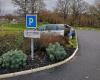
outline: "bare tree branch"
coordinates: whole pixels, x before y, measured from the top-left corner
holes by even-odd
[[[83,0],[71,0],[71,7],[72,13],[71,11],[72,17],[72,23],[70,24],[74,25],[77,19],[79,23],[81,15],[81,14],[85,13],[88,8],[87,4],[88,5],[88,3],[87,3]]]
[[[43,0],[12,0],[12,1],[15,5],[19,7],[18,9],[20,10],[16,11],[20,13],[20,15],[24,15],[25,16],[27,14],[33,14],[39,12],[40,10],[41,9],[45,7],[44,4]]]
[[[63,15],[64,21],[67,17],[69,12],[70,3],[69,5],[70,0],[58,0],[57,3],[57,5],[56,10]]]

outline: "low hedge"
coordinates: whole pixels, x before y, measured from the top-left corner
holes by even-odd
[[[0,59],[0,66],[4,68],[8,68],[12,69],[16,68],[14,69],[19,68],[21,67],[19,66],[25,66],[26,65],[27,55],[25,55],[22,51],[18,50],[13,50],[15,51],[12,50],[10,51],[9,51],[1,56]]]

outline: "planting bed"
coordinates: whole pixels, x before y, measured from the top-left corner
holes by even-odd
[[[0,47],[0,56],[8,51],[13,49],[14,51],[15,49],[22,50],[27,56],[26,64],[25,66],[21,66],[18,68],[7,68],[1,67],[0,70],[0,74],[4,74],[16,72],[27,70],[36,68],[46,66],[50,64],[53,64],[63,60],[69,57],[70,56],[71,56],[75,49],[75,46],[74,48],[71,44],[70,46],[69,39],[67,37],[57,36],[58,37],[54,36],[50,36],[42,35],[43,36],[39,39],[36,39],[35,42],[36,43],[35,46],[34,60],[31,59],[30,52],[31,54],[30,47],[30,39],[26,39],[22,36],[24,35],[16,34],[17,35],[13,34],[15,35],[11,34],[13,35],[10,34],[10,36],[8,35],[0,36],[0,44],[3,44]],[[51,61],[47,53],[46,48],[48,47],[49,43],[53,43],[52,44],[56,43],[57,42],[63,46],[65,51],[66,51],[67,54],[66,57],[65,57],[61,60],[55,61]],[[17,44],[14,43],[18,42],[17,43]],[[2,46],[3,45],[5,46]],[[7,49],[8,48],[10,49]]]
[[[36,68],[46,66],[47,65],[57,63],[55,62],[51,62],[48,58],[48,57],[45,53],[45,51],[43,52],[36,51],[38,52],[35,52],[34,60],[32,62],[30,55],[28,55],[28,58],[26,66],[22,67],[21,67],[18,69],[10,69],[0,68],[0,74],[12,73],[15,72],[27,70]],[[69,55],[69,56],[65,57],[68,58],[74,51],[76,49],[73,48],[68,49],[67,51]]]

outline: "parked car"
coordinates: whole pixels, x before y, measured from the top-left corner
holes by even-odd
[[[61,24],[47,24],[43,26],[41,26],[39,30],[43,32],[48,33],[58,34],[64,36],[68,36],[68,37],[72,36],[75,30],[70,26],[69,25]]]

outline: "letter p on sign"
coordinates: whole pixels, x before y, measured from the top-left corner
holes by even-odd
[[[37,15],[26,15],[26,28],[36,28],[37,26]]]

